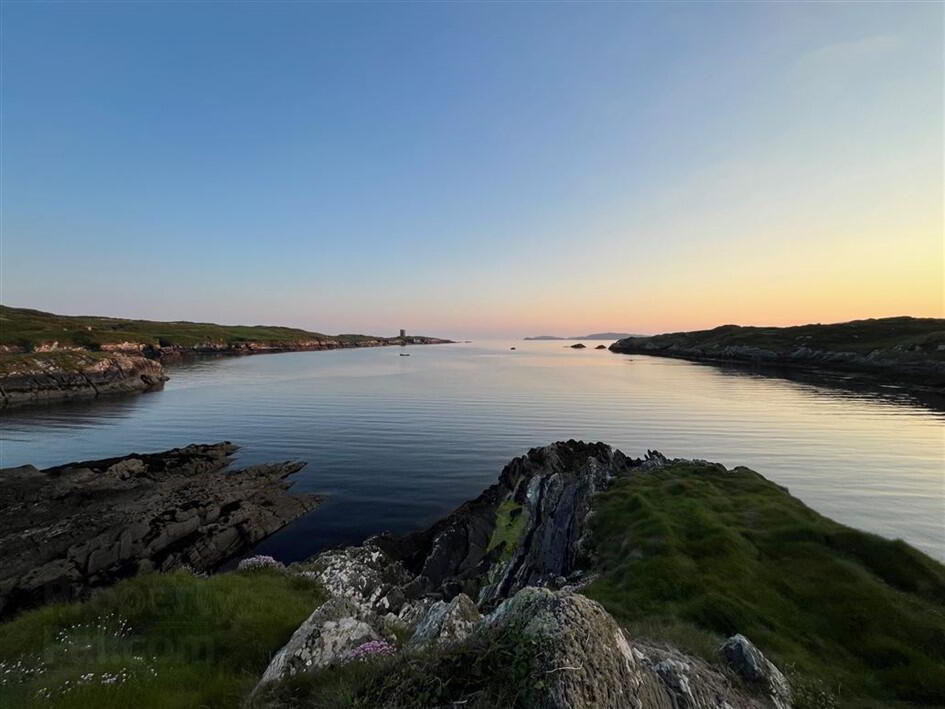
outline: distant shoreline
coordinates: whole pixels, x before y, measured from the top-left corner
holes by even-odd
[[[292,328],[269,326],[226,326],[208,323],[147,321],[93,316],[65,316],[28,309],[0,306],[0,408],[92,398],[114,393],[138,393],[162,388],[168,377],[161,363],[194,356],[239,356],[257,354],[408,345],[449,344],[454,341],[440,338],[402,334],[392,337],[346,334],[334,336]]]
[[[945,393],[945,319],[894,317],[824,325],[819,324],[780,328],[745,327],[728,325],[710,330],[674,333],[640,338],[626,338],[613,343],[609,348],[613,353],[640,354],[702,362],[757,366],[772,369],[840,374],[862,381],[895,384],[911,391],[939,394]]]

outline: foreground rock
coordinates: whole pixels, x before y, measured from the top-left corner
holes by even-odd
[[[734,685],[721,669],[675,651],[634,642],[600,604],[579,594],[527,587],[499,606],[484,622],[484,627],[511,630],[535,641],[539,648],[537,672],[545,679],[533,704],[546,709],[722,709],[751,709],[774,706],[768,698]]]
[[[43,601],[73,598],[92,588],[147,570],[171,570],[185,565],[199,571],[210,570],[317,506],[315,495],[289,495],[287,477],[305,465],[293,462],[254,466],[238,471],[225,470],[236,445],[221,443],[212,445],[193,445],[160,453],[82,462],[40,470],[30,465],[0,470],[0,616]]]
[[[767,660],[758,648],[753,645],[746,637],[737,634],[727,640],[720,649],[721,654],[725,661],[740,677],[759,688],[767,696],[778,709],[789,709],[791,705],[791,692],[787,680],[774,664]]]
[[[267,701],[267,685],[292,676],[351,661],[352,647],[378,641],[386,648],[400,639],[407,665],[444,649],[470,647],[473,654],[508,637],[534,648],[530,706],[555,709],[789,709],[791,693],[783,676],[745,637],[735,635],[721,649],[716,666],[670,648],[634,641],[599,604],[575,592],[587,581],[591,554],[587,537],[591,497],[620,475],[645,474],[670,462],[656,451],[642,459],[631,459],[607,445],[568,441],[532,450],[505,466],[498,483],[426,531],[400,538],[376,536],[360,546],[328,551],[287,570],[318,581],[334,599],[308,619],[271,663],[254,692],[255,707],[287,706]],[[473,695],[456,697],[453,704],[482,700]],[[397,672],[396,663],[382,672]]]
[[[289,641],[272,660],[260,683],[264,684],[279,678],[288,677],[306,670],[324,667],[345,657],[364,643],[383,639],[377,629],[378,620],[364,613],[350,601],[334,597],[321,606],[298,628]]]
[[[76,350],[15,355],[4,355],[0,361],[0,407],[11,407],[25,404],[48,403],[73,399],[90,398],[117,393],[136,393],[161,388],[168,378],[161,364],[146,357],[116,353],[109,354]]]

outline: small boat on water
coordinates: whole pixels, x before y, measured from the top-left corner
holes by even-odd
[[[411,355],[408,353],[400,353],[399,356],[404,357],[408,357]]]

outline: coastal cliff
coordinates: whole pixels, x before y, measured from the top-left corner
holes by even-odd
[[[161,363],[139,355],[66,350],[0,356],[0,408],[75,399],[92,398],[104,395],[141,392],[160,389],[168,378]]]
[[[945,698],[945,567],[907,545],[854,530],[821,516],[756,472],[698,460],[670,459],[654,451],[636,459],[602,443],[563,441],[532,450],[506,464],[496,483],[431,527],[405,536],[377,535],[356,546],[332,549],[287,567],[270,557],[250,556],[235,571],[202,578],[187,571],[138,575],[96,594],[87,602],[26,612],[0,628],[0,701],[23,707],[38,696],[43,706],[74,706],[80,695],[91,705],[174,706],[253,707],[260,709],[504,707],[526,709],[815,709],[941,706]],[[120,459],[93,464],[70,485],[95,500],[95,476],[120,477],[128,463]],[[183,455],[185,477],[201,479],[208,471],[190,467],[185,449],[160,456],[152,465],[169,475]],[[211,546],[200,537],[183,537],[171,547],[178,562]],[[16,514],[25,530],[54,528],[24,507]],[[86,647],[107,647],[109,652],[81,652]]]
[[[894,317],[825,325],[820,324],[778,328],[748,327],[727,325],[709,330],[625,338],[611,344],[610,350],[617,353],[652,355],[713,362],[729,362],[789,368],[835,371],[898,383],[920,389],[945,390],[945,319]]]

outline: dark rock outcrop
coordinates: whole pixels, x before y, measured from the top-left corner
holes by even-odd
[[[412,576],[406,596],[430,595],[448,600],[462,591],[489,607],[529,585],[563,585],[580,577],[591,497],[606,487],[610,480],[644,461],[632,460],[605,444],[568,441],[530,450],[527,455],[512,460],[501,473],[499,482],[427,530],[398,538],[381,536],[369,540],[368,546],[382,550]]]
[[[161,364],[147,357],[115,353],[107,355],[81,351],[54,352],[29,355],[14,355],[4,362],[0,376],[0,408],[27,404],[51,402],[121,393],[135,393],[161,388],[168,378]]]
[[[570,348],[575,349],[584,349],[587,347],[582,343],[578,343],[576,344],[570,345]]]
[[[41,470],[29,465],[0,471],[0,616],[44,601],[74,598],[91,588],[148,570],[168,570],[187,565],[197,571],[208,571],[317,506],[317,497],[310,495],[289,495],[287,477],[302,468],[304,463],[286,462],[231,471],[225,469],[236,447],[228,442],[211,445],[193,445],[156,454],[133,454],[117,458],[75,463]]]
[[[634,640],[599,604],[574,591],[584,583],[590,564],[587,534],[591,497],[618,476],[640,474],[670,462],[659,453],[650,450],[645,459],[630,459],[608,445],[567,441],[535,449],[505,466],[497,483],[429,529],[406,537],[373,537],[360,546],[327,551],[305,563],[291,565],[287,570],[319,582],[334,598],[327,611],[313,614],[272,662],[256,689],[311,668],[347,663],[352,645],[375,637],[407,637],[403,653],[429,652],[452,645],[505,637],[526,638],[535,649],[535,706],[557,709],[789,709],[791,692],[779,671],[746,639],[735,635],[719,652],[724,665],[714,666],[674,649]]]
[[[727,639],[720,649],[720,654],[727,664],[742,678],[751,685],[758,687],[772,702],[777,709],[791,709],[791,692],[787,680],[774,664],[767,660],[758,648],[742,635],[737,634]]]

